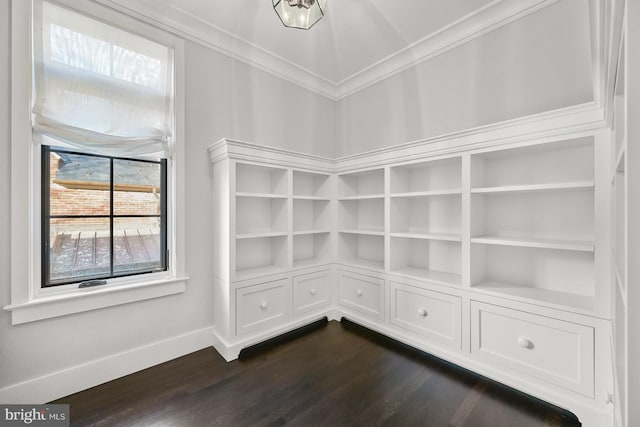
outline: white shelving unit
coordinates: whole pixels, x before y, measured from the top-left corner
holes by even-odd
[[[239,278],[281,270],[288,267],[288,174],[286,169],[269,167],[261,165],[238,163],[236,167],[235,184],[236,191],[235,196],[235,276]]]
[[[594,142],[592,138],[579,138],[550,144],[540,144],[471,154],[471,285],[475,289],[573,307],[588,311],[594,309],[595,289],[595,213]]]
[[[293,251],[292,260],[294,269],[330,262],[332,258],[330,239],[330,234],[333,227],[330,207],[331,197],[331,175],[323,174],[294,170],[292,174],[293,202]]]
[[[440,144],[399,148],[393,155],[383,152],[356,159],[321,161],[287,152],[269,152],[270,164],[259,164],[265,153],[253,145],[219,143],[210,150],[214,168],[214,194],[224,211],[216,220],[216,335],[222,338],[215,345],[229,361],[243,347],[326,316],[333,320],[345,316],[407,343],[520,389],[536,391],[536,396],[580,413],[598,427],[606,410],[607,358],[600,349],[607,346],[611,331],[608,315],[626,310],[625,210],[626,186],[624,144],[613,148],[603,131],[567,133],[563,131],[540,140],[517,135],[506,141],[490,135],[478,146]],[[616,321],[616,346],[624,344],[627,323]],[[615,174],[600,161],[612,157]],[[611,213],[615,222],[611,234],[606,223]],[[608,210],[609,190],[615,197],[614,206]]]
[[[460,286],[461,282],[461,157],[455,157],[390,167],[390,272],[449,285]]]
[[[338,249],[340,262],[357,266],[379,270],[384,270],[385,266],[384,258],[385,210],[385,191],[384,187],[385,175],[384,169],[375,169],[361,172],[342,174],[338,176]]]

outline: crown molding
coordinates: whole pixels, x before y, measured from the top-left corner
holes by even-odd
[[[445,27],[341,81],[336,84],[336,98],[341,99],[408,69],[482,36],[492,31],[522,18],[554,3],[560,0],[497,0],[465,16]]]
[[[477,150],[506,144],[536,142],[548,142],[568,138],[576,138],[593,135],[606,129],[603,109],[595,101],[467,129],[418,140],[380,148],[364,152],[337,158],[332,158],[308,154],[227,138],[223,138],[207,147],[211,164],[227,159],[262,163],[266,161],[275,166],[288,167],[333,173],[340,173],[374,168],[399,162],[405,162],[409,159],[417,160],[429,157],[449,156],[464,150]]]
[[[178,6],[161,9],[137,0],[93,0],[102,4],[173,33],[181,37],[286,80],[335,101],[339,100],[423,62],[433,58],[496,29],[522,18],[560,0],[495,0],[479,10],[465,16],[436,32],[344,79],[336,82],[326,78],[255,44],[206,21]]]

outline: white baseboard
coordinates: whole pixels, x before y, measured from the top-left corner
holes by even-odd
[[[210,346],[212,345],[212,328],[204,328],[120,353],[95,360],[0,389],[0,401],[4,404],[42,404],[139,371]]]

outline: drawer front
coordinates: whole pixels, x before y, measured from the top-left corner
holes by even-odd
[[[343,271],[339,271],[338,275],[339,293],[339,300],[340,304],[377,319],[382,319],[384,315],[384,280],[355,273]]]
[[[472,300],[471,304],[472,330],[472,353],[476,357],[493,363],[557,385],[590,397],[594,396],[594,328],[569,322],[509,309]]]
[[[283,279],[267,283],[236,289],[237,316],[236,333],[239,336],[262,331],[278,325],[284,321],[287,314],[287,294],[289,279]]]
[[[329,287],[330,271],[328,270],[293,277],[293,305],[295,314],[299,314],[316,309],[329,304],[330,298]]]
[[[438,292],[431,291],[391,281],[390,285],[391,293],[391,323],[402,328],[429,338],[439,341],[457,349],[461,349],[461,298]]]

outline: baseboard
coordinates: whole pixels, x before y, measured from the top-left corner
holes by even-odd
[[[215,327],[211,330],[212,340],[211,344],[222,357],[228,362],[235,360],[243,349],[247,348],[287,333],[310,324],[323,318],[330,320],[338,320],[334,318],[335,313],[334,310],[325,310],[316,312],[316,313],[290,322],[265,331],[250,337],[237,339],[232,342],[228,341],[224,336],[216,331]]]
[[[0,389],[0,401],[4,404],[42,404],[98,385],[136,372],[193,352],[208,347],[212,346],[211,328],[204,328],[133,349],[128,351],[95,360]]]

